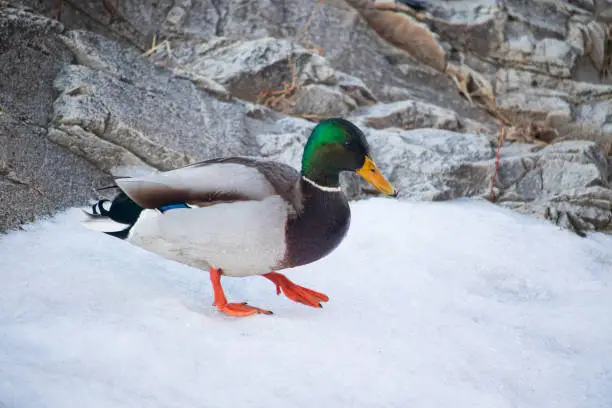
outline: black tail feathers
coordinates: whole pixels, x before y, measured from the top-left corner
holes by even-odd
[[[120,192],[113,200],[106,215],[114,221],[125,224],[133,225],[138,219],[143,209],[124,193]],[[99,206],[104,207],[104,202]]]
[[[120,192],[112,201],[105,199],[100,200],[90,206],[92,208],[84,211],[89,215],[88,220],[84,222],[88,227],[118,238],[125,239],[128,235],[130,230],[138,219],[143,209],[124,193]]]

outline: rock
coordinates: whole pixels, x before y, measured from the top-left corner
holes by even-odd
[[[51,85],[62,64],[70,61],[71,55],[55,35],[62,31],[63,27],[57,23],[18,9],[7,8],[0,10],[0,74],[0,109],[16,118],[28,121],[34,125],[45,126],[49,118],[50,106],[54,98],[53,90]]]
[[[512,60],[523,61],[530,55],[534,52],[535,44],[534,38],[530,35],[523,32],[519,32],[516,37],[510,37],[506,44],[507,49],[506,54],[508,59]]]
[[[115,173],[126,166],[150,166],[156,169],[169,169],[207,158],[232,155],[262,156],[262,135],[277,135],[287,131],[281,116],[241,100],[224,101],[201,89],[190,80],[178,77],[170,70],[155,69],[136,53],[94,34],[76,31],[66,33],[66,42],[82,64],[65,67],[56,77],[55,86],[60,95],[55,102],[49,135],[55,142],[92,161],[105,171]],[[339,106],[338,100],[346,102],[347,110],[354,108],[357,103],[349,94],[366,100],[370,94],[361,82],[346,75],[334,76],[336,71],[317,60],[322,70],[313,66],[303,74],[310,80],[327,80],[333,87],[316,84],[301,86],[295,109],[316,110],[328,114]],[[241,79],[268,66],[264,64],[258,65],[249,72],[249,63],[234,67],[235,76],[226,77],[214,76],[211,81],[218,81],[234,91],[241,88],[236,85]],[[328,92],[330,99],[327,104],[320,92]],[[239,67],[248,70],[241,77]]]
[[[95,187],[108,183],[109,179],[98,169],[79,156],[74,155],[46,139],[46,129],[12,119],[6,114],[1,114],[0,120],[0,231],[19,227],[23,223],[31,222],[38,216],[51,214],[70,206],[86,204],[89,198],[93,197]]]
[[[604,68],[605,60],[605,51],[606,29],[604,24],[595,20],[593,20],[583,25],[577,25],[581,30],[582,28],[587,44],[587,54],[590,58],[592,63],[598,72]]]
[[[112,27],[106,27],[96,22],[108,20],[108,12],[97,1],[82,6],[77,2],[62,2],[61,21],[71,28],[84,28],[138,49],[143,52],[151,47],[151,36],[158,29],[162,38],[168,38],[175,44],[182,42],[214,41],[218,37],[224,37],[234,41],[252,40],[267,37],[295,41],[312,49],[323,51],[326,61],[338,72],[345,72],[363,83],[371,92],[374,100],[389,102],[393,100],[383,89],[401,88],[408,91],[412,98],[416,98],[454,110],[462,116],[487,125],[495,123],[487,114],[465,102],[455,90],[452,81],[441,72],[422,74],[427,65],[407,59],[404,52],[397,54],[390,45],[383,45],[380,38],[361,16],[357,10],[342,0],[327,1],[320,3],[311,3],[298,0],[288,0],[281,7],[269,0],[253,0],[245,4],[243,0],[193,2],[189,8],[181,2],[167,2],[154,7],[135,0],[123,0],[118,4],[126,21],[114,23]],[[170,29],[163,25],[172,6],[182,7],[188,14],[181,26]],[[22,0],[27,4],[51,16],[55,16],[56,4],[55,0],[43,0],[48,4],[43,7],[38,0]],[[415,71],[406,74],[399,70],[399,65],[415,63]],[[271,83],[267,86],[272,89],[279,89],[280,85]],[[210,78],[202,80],[204,88]],[[353,95],[349,95],[358,102],[361,107],[361,102]]]
[[[591,1],[507,0],[503,6],[492,0],[432,2],[417,12],[400,3],[381,5],[369,0],[310,2],[287,0],[281,5],[270,0],[189,1],[180,0],[151,3],[123,0],[112,11],[101,2],[61,2],[60,23],[36,14],[57,15],[56,0],[21,0],[35,12],[6,8],[0,9],[0,107],[0,137],[0,198],[3,202],[0,229],[16,226],[24,220],[70,205],[81,205],[113,174],[167,169],[215,156],[243,155],[277,159],[299,167],[304,143],[315,122],[294,117],[348,116],[366,132],[378,165],[400,189],[402,199],[443,200],[467,196],[483,198],[489,195],[500,114],[504,115],[513,129],[535,130],[553,144],[547,147],[505,143],[495,190],[499,204],[549,219],[574,231],[610,230],[610,160],[604,153],[612,151],[612,125],[609,120],[611,87],[605,74],[609,60],[605,50],[605,6]],[[372,188],[356,176],[346,175],[342,181],[353,200],[373,194]],[[419,48],[413,37],[401,37],[403,26],[425,35],[428,46]],[[374,14],[398,25],[373,28]],[[156,49],[151,49],[151,34],[159,30]],[[520,140],[543,142],[539,136]],[[389,43],[387,34],[402,38]]]
[[[28,40],[45,37],[51,34],[56,34],[63,31],[63,25],[57,21],[45,18],[41,16],[22,9],[0,4],[0,32],[3,41],[0,44],[0,52],[3,53],[12,48],[18,47]]]
[[[56,34],[62,31],[62,25],[37,15],[8,7],[0,10],[0,106],[0,231],[17,227],[23,223],[32,221],[36,216],[45,215],[70,206],[86,203],[95,186],[108,181],[103,172],[84,159],[53,143],[46,138],[46,125],[50,116],[54,97],[53,80],[63,65],[69,63],[72,57],[70,53],[58,39]]]
[[[533,54],[532,63],[536,66],[540,65],[540,60],[542,65],[540,69],[555,77],[562,77],[569,78],[582,50],[576,49],[572,47],[567,43],[553,38],[546,38],[536,43]]]
[[[254,133],[266,129],[266,124],[248,116],[249,105],[240,101],[222,101],[200,89],[191,81],[174,77],[171,72],[155,70],[150,66],[139,76],[133,72],[139,64],[146,65],[146,60],[138,54],[107,45],[108,40],[81,33],[69,33],[70,43],[80,61],[88,65],[68,66],[63,69],[55,81],[55,87],[60,94],[54,105],[52,128],[73,136],[72,143],[64,145],[76,152],[92,153],[91,161],[105,161],[105,171],[123,165],[122,158],[133,155],[154,168],[167,169],[187,164],[195,160],[228,155],[252,155],[258,152],[252,148]],[[98,156],[88,143],[97,139],[101,139],[107,153],[104,160]],[[69,139],[57,136],[56,141],[62,144]],[[87,89],[86,93],[73,91],[78,88]],[[89,134],[86,138],[78,127]],[[96,43],[101,44],[99,49],[93,48]],[[108,143],[116,146],[108,150]],[[77,140],[84,143],[78,146]]]
[[[550,112],[557,112],[568,117],[571,116],[571,106],[567,101],[570,97],[567,93],[552,90],[542,89],[538,89],[532,90],[528,89],[515,92],[509,92],[497,97],[497,106],[511,115],[529,120],[540,120],[545,119]]]
[[[594,12],[598,20],[602,22],[608,23],[612,23],[612,2],[609,0],[594,0],[595,3]]]
[[[528,83],[527,88],[536,91],[540,89],[559,92],[577,97],[581,100],[598,99],[612,94],[612,87],[605,85],[591,83],[551,77],[543,74],[515,69],[500,69],[497,73],[495,88],[499,94],[504,94],[510,92],[515,92],[525,88]]]
[[[574,110],[575,120],[560,127],[560,135],[558,140],[587,140],[596,142],[603,152],[612,157],[612,117],[610,114],[612,107],[612,101],[603,101],[582,104]]]
[[[464,125],[456,112],[441,108],[435,105],[411,100],[406,100],[398,102],[385,104],[379,104],[353,112],[353,117],[371,128],[380,129],[395,127],[406,130],[418,128],[433,128],[457,131],[463,129]]]
[[[181,26],[184,22],[186,18],[187,13],[183,7],[178,6],[174,6],[168,13],[164,22],[164,25],[168,28],[166,29],[175,30]]]
[[[343,71],[336,71],[337,85],[343,92],[343,93],[351,98],[356,102],[357,106],[366,106],[377,102],[377,100],[373,93],[360,79],[342,72]]]
[[[367,135],[382,170],[385,174],[389,174],[399,192],[400,198],[416,200],[446,200],[468,196],[477,196],[483,194],[488,187],[489,169],[479,164],[484,160],[493,158],[494,152],[487,138],[476,134],[451,132],[442,130],[422,129],[401,132],[389,130],[367,131]],[[364,191],[372,191],[368,186]]]
[[[500,204],[519,211],[550,219],[578,232],[589,230],[612,230],[612,193],[609,182],[609,166],[607,158],[595,143],[584,141],[567,141],[534,151],[528,151],[506,156],[500,162],[496,186],[502,192],[498,194],[497,200]]]
[[[521,144],[504,147],[495,187],[496,201],[501,205],[521,212],[550,220],[561,226],[580,233],[593,230],[612,231],[612,191],[609,185],[610,168],[605,156],[595,143],[582,141],[560,143],[544,148]],[[442,130],[424,129],[405,131],[398,129],[375,129],[363,127],[372,148],[375,161],[398,189],[400,198],[408,200],[447,200],[463,197],[488,198],[491,178],[495,164],[494,149],[485,137],[469,133],[459,133]],[[302,148],[313,124],[288,119],[290,132],[276,135],[261,135],[257,138],[262,142],[262,152],[267,158],[286,162],[299,168]],[[376,194],[368,184],[355,175],[345,174],[342,178],[342,183],[350,198],[357,199]]]
[[[546,148],[542,151],[538,168],[541,168],[542,191],[547,194],[557,194],[574,189],[596,185],[608,186],[608,171],[606,158],[598,147],[593,143],[577,141],[578,142],[569,142],[559,143]]]
[[[551,35],[559,38],[563,38],[567,35],[566,21],[567,17],[563,12],[563,7],[565,2],[543,1],[530,2],[519,0],[511,0],[506,3],[508,16],[512,19],[523,23],[530,27],[533,31],[541,35]]]
[[[293,103],[286,113],[312,115],[320,117],[330,117],[347,116],[349,112],[356,108],[358,104],[353,98],[343,93],[339,87],[332,88],[318,84],[309,84],[298,89],[293,99]]]
[[[463,48],[468,48],[473,52],[479,55],[486,55],[491,51],[500,47],[504,40],[504,26],[506,17],[495,0],[481,0],[479,1],[468,1],[436,2],[432,9],[433,18],[425,19],[432,27],[434,32],[440,35],[443,39],[459,45]]]
[[[151,56],[153,61],[173,69],[179,67],[181,71],[188,73],[187,78],[203,78],[226,89],[229,95],[248,101],[266,103],[286,113],[325,116],[344,115],[358,106],[371,103],[374,98],[370,90],[358,79],[337,71],[323,58],[288,40],[281,40],[269,37],[237,42],[226,38],[217,38],[211,41],[173,41],[168,49],[162,48]]]
[[[91,32],[82,30],[70,30],[60,37],[72,53],[77,64],[109,75],[125,83],[144,88],[150,88],[158,86],[152,79],[157,77],[158,71],[149,62],[133,49],[122,44]]]

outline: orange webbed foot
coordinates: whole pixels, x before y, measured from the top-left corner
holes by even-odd
[[[262,314],[271,315],[273,312],[248,305],[246,302],[240,303],[228,303],[224,293],[220,282],[221,274],[221,270],[210,267],[210,277],[214,293],[214,300],[213,305],[215,305],[218,310],[230,316],[241,317],[257,314]]]
[[[217,305],[218,310],[230,316],[238,317],[242,317],[257,314],[264,314],[269,315],[273,314],[271,311],[251,306],[246,303],[227,303],[222,306]]]
[[[329,301],[329,297],[327,295],[295,284],[282,274],[276,272],[273,272],[262,275],[274,283],[276,287],[277,294],[284,293],[289,299],[302,304],[313,307],[322,308],[321,302],[325,302]]]

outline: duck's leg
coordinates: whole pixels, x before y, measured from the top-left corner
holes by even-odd
[[[210,278],[212,283],[214,294],[214,305],[217,306],[218,310],[223,312],[231,316],[236,316],[238,317],[247,316],[260,313],[263,314],[272,314],[272,312],[270,311],[247,305],[247,303],[228,303],[221,285],[221,270],[210,267]]]
[[[284,293],[289,299],[309,306],[322,308],[321,302],[326,302],[330,299],[326,295],[304,287],[295,284],[282,274],[275,272],[270,273],[261,275],[276,284],[277,294]]]

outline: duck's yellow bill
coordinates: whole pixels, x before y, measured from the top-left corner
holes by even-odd
[[[363,177],[367,181],[378,191],[388,195],[398,195],[392,184],[384,177],[380,171],[369,157],[366,157],[364,164],[356,173]]]

